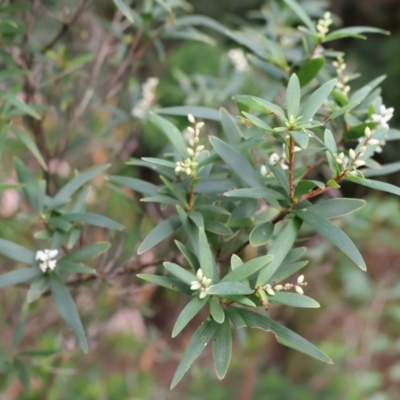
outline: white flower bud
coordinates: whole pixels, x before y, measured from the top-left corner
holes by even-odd
[[[370,137],[372,133],[369,127],[366,127],[364,133],[367,138],[368,138]]]
[[[275,286],[274,287],[275,292],[276,291],[280,291],[284,288],[283,285],[279,284]]]
[[[349,155],[351,159],[354,159],[356,156],[356,154],[354,150],[352,149],[349,150]]]
[[[188,117],[189,122],[193,124],[195,123],[195,119],[193,115],[189,113],[187,117]]]
[[[372,145],[376,145],[380,143],[381,142],[377,139],[369,139],[368,144]]]
[[[355,166],[359,167],[364,165],[367,163],[363,160],[356,160],[354,163]]]
[[[296,292],[300,294],[304,294],[304,292],[301,286],[295,286],[295,288]]]
[[[300,284],[304,282],[304,275],[300,275],[297,279],[297,283]]]

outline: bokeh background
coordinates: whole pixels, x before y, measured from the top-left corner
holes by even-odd
[[[335,361],[334,365],[326,365],[277,344],[274,336],[261,332],[237,331],[231,367],[225,380],[219,383],[214,373],[211,354],[207,351],[194,365],[181,384],[171,393],[168,388],[181,354],[203,315],[194,320],[178,338],[170,339],[172,327],[186,301],[174,293],[140,283],[134,275],[114,277],[112,282],[95,281],[74,290],[91,346],[90,355],[84,356],[76,349],[74,341],[51,305],[44,299],[32,305],[21,346],[26,349],[62,349],[49,357],[32,359],[31,390],[29,394],[24,393],[18,380],[0,394],[0,399],[190,399],[213,399],[335,400],[340,399],[397,400],[400,394],[400,203],[397,197],[375,193],[363,187],[344,187],[345,195],[368,199],[368,206],[342,220],[342,227],[360,248],[368,266],[368,272],[364,273],[354,267],[326,241],[317,236],[309,239],[310,264],[305,271],[308,283],[307,293],[321,303],[321,309],[311,310],[272,308],[271,315],[318,346]],[[170,40],[160,52],[150,48],[130,71],[109,87],[98,89],[106,100],[95,102],[85,117],[68,126],[68,116],[55,113],[46,120],[46,135],[53,144],[63,139],[70,129],[73,137],[60,158],[55,157],[53,163],[60,183],[69,175],[72,168],[82,169],[115,158],[114,172],[154,180],[156,176],[143,169],[123,165],[127,157],[157,156],[165,145],[154,128],[144,120],[134,121],[129,117],[131,106],[140,96],[140,83],[153,76],[159,77],[156,102],[161,108],[185,104],[218,108],[222,103],[235,114],[235,107],[230,97],[233,93],[258,94],[258,77],[248,74],[233,85],[231,93],[223,90],[229,84],[227,51],[238,46],[228,39],[209,30],[200,28],[214,39],[212,43]],[[390,127],[400,128],[400,0],[356,0],[306,1],[301,3],[310,10],[331,9],[342,26],[366,25],[391,30],[391,36],[370,35],[367,41],[351,39],[331,43],[332,49],[344,51],[349,69],[362,75],[351,84],[354,89],[383,74],[388,76],[382,85],[384,105],[396,108]],[[75,26],[53,51],[54,64],[49,71],[49,80],[63,71],[63,65],[84,52],[89,58],[98,52],[110,29],[115,8],[111,1],[97,0],[77,21]],[[127,226],[127,232],[112,238],[122,257],[131,254],[150,227],[157,210],[139,203],[139,197],[116,192],[94,182],[92,201],[93,206]],[[193,1],[186,2],[187,13],[208,16],[230,27],[257,24],[256,12],[270,6],[268,1],[250,0]],[[37,227],[27,218],[28,208],[13,190],[2,193],[0,236],[30,246],[32,233]],[[84,66],[84,73],[57,80],[50,84],[46,93],[58,108],[68,110],[74,102],[83,97],[94,72],[94,63]],[[19,290],[0,291],[0,348],[10,346],[24,296]],[[13,154],[19,154],[33,171],[40,173],[34,160],[14,141],[2,141],[1,178],[13,180],[11,161]],[[121,34],[113,54],[107,56],[105,67],[97,79],[115,73],[123,61],[133,33],[128,30]],[[60,27],[48,12],[38,10],[38,22],[35,36],[39,43],[54,35]],[[392,140],[378,157],[380,163],[399,161],[400,143]],[[47,10],[57,13],[62,4],[73,9],[77,3],[73,1],[55,2],[42,1]],[[145,271],[157,271],[156,254],[144,254],[142,262],[155,263]],[[382,179],[400,186],[400,174],[396,173]],[[93,229],[89,234],[97,240],[105,239],[105,231]],[[169,252],[169,243],[161,249],[161,257]],[[9,264],[1,259],[0,269],[5,271]],[[56,94],[63,85],[63,98]],[[110,260],[102,259],[99,263],[105,264]]]

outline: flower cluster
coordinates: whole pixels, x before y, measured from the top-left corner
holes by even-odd
[[[185,149],[190,157],[186,158],[184,162],[177,162],[176,165],[175,171],[177,174],[183,171],[189,176],[195,176],[198,164],[196,160],[197,157],[204,148],[203,144],[198,146],[199,140],[200,129],[204,126],[204,122],[196,123],[194,116],[190,113],[188,116],[189,123],[190,121],[192,125],[186,129],[191,136],[188,141],[190,146]]]
[[[324,38],[329,31],[329,27],[332,23],[331,14],[330,12],[325,12],[323,19],[318,20],[316,27],[319,34],[319,37]]]
[[[249,70],[249,66],[245,55],[242,49],[232,49],[228,52],[228,56],[233,64],[235,68],[235,71],[241,73],[245,72]]]
[[[344,71],[346,68],[346,64],[344,61],[343,55],[339,54],[337,58],[337,61],[333,61],[332,64],[336,69],[336,72],[338,77],[338,81],[336,84],[336,89],[343,95],[347,98],[348,95],[350,91],[351,87],[347,84],[349,80],[349,77],[344,75]]]
[[[376,113],[372,114],[371,119],[373,122],[377,122],[378,124],[377,128],[389,128],[388,121],[393,117],[394,109],[393,107],[387,108],[382,104],[379,109],[379,113]]]
[[[201,268],[199,268],[196,275],[197,279],[197,280],[191,282],[191,290],[200,290],[199,298],[202,299],[207,296],[207,289],[210,285],[212,281],[210,278],[206,278],[203,274],[203,272]]]
[[[58,252],[59,251],[55,249],[53,250],[44,249],[46,250],[41,250],[36,252],[36,254],[35,259],[41,261],[39,265],[39,266],[43,273],[47,272],[49,270],[53,271],[55,269],[57,262],[54,258],[57,256]]]
[[[135,106],[132,111],[132,116],[139,118],[144,118],[150,108],[154,103],[156,99],[156,88],[159,83],[159,79],[156,77],[149,77],[146,81],[142,86],[142,97]]]
[[[297,279],[297,282],[294,284],[289,283],[285,283],[284,285],[280,284],[276,285],[273,287],[269,284],[267,284],[263,287],[267,294],[271,295],[271,296],[275,295],[276,290],[277,291],[284,291],[292,289],[294,287],[295,291],[300,294],[304,294],[304,291],[302,287],[307,285],[307,282],[304,281],[304,275],[300,275]]]

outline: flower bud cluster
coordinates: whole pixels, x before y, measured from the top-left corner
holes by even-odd
[[[54,249],[55,250],[44,249],[46,250],[40,250],[36,252],[36,254],[35,259],[41,261],[38,267],[42,270],[43,274],[49,270],[53,271],[55,269],[57,262],[54,258],[58,255],[58,250]]]
[[[331,14],[329,11],[324,13],[323,19],[318,20],[316,27],[320,38],[324,38],[329,31],[329,27],[332,23],[333,22],[331,18]]]
[[[142,97],[134,107],[131,112],[133,116],[141,119],[145,117],[147,113],[151,106],[155,103],[156,97],[156,89],[159,83],[159,79],[156,77],[149,77],[146,81],[142,86]]]
[[[337,61],[332,62],[333,67],[335,67],[338,78],[338,81],[335,86],[338,91],[347,98],[350,91],[351,87],[347,84],[349,80],[349,77],[344,75],[344,71],[346,68],[346,64],[344,61],[343,55],[341,54],[337,56]]]
[[[191,290],[200,290],[199,298],[202,299],[207,296],[207,290],[209,286],[210,286],[212,281],[210,278],[206,278],[203,274],[203,272],[201,268],[197,270],[197,272],[196,276],[197,280],[191,282]]]
[[[307,285],[307,282],[304,281],[304,275],[300,275],[297,279],[296,284],[286,283],[284,285],[280,284],[276,285],[273,287],[269,284],[264,285],[263,288],[266,292],[267,294],[272,296],[275,295],[275,292],[290,290],[290,289],[294,288],[296,292],[300,294],[304,294],[304,291],[302,287]]]
[[[187,130],[191,137],[188,140],[190,147],[187,147],[186,150],[189,156],[182,162],[177,162],[176,165],[175,172],[178,174],[183,171],[186,174],[191,177],[195,176],[197,171],[198,163],[196,160],[197,157],[204,148],[203,144],[198,146],[199,140],[200,129],[204,126],[204,122],[196,123],[194,116],[189,113],[188,118],[189,122],[193,125],[188,127]]]
[[[389,128],[388,121],[392,118],[394,113],[394,109],[393,107],[387,108],[382,104],[379,109],[379,113],[376,113],[372,114],[371,119],[373,122],[377,122],[378,124],[377,128]]]

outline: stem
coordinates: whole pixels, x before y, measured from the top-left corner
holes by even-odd
[[[189,201],[188,206],[188,211],[189,211],[193,208],[195,197],[194,189],[194,185],[190,185]]]

